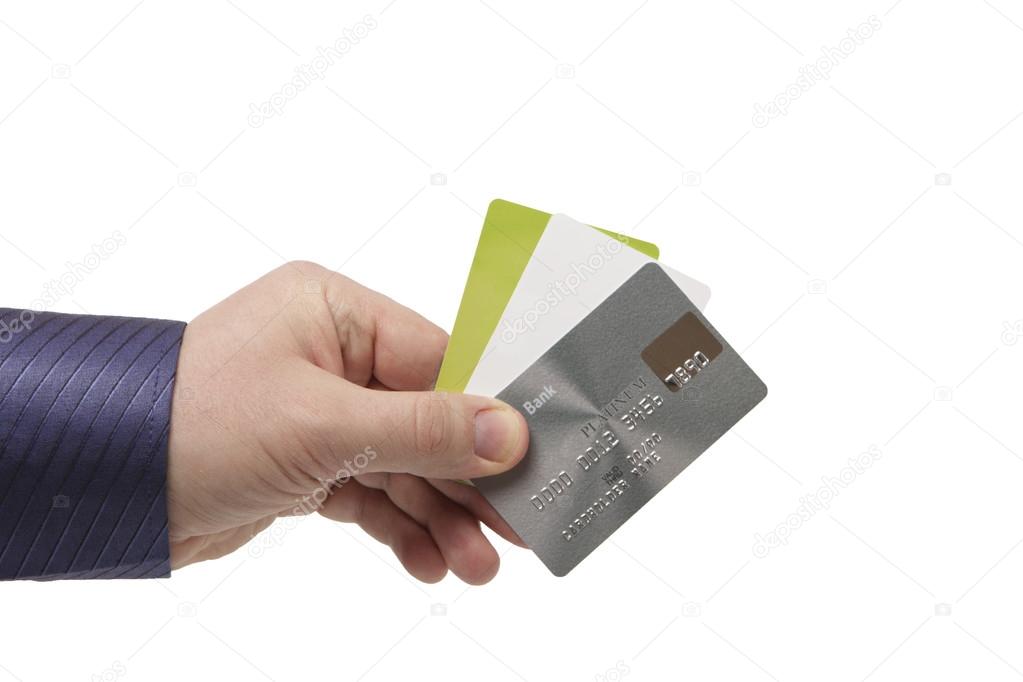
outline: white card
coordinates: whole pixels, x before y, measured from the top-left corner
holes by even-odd
[[[466,393],[494,396],[513,381],[644,265],[654,260],[610,237],[565,215],[557,214],[551,218],[532,255],[478,364],[465,389]],[[710,287],[679,272],[664,267],[666,272],[701,311],[710,299]]]

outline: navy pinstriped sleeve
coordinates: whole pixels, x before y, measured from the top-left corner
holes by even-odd
[[[166,455],[173,383],[184,323],[170,321],[18,311],[0,308],[0,579],[100,579],[165,577],[170,574],[166,502]]]

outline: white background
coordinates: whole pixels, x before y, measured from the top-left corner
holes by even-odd
[[[769,398],[566,579],[554,579],[528,551],[506,551],[499,577],[485,588],[415,584],[363,532],[311,518],[252,551],[181,571],[169,581],[0,585],[0,680],[348,679],[654,679],[789,680],[1014,679],[1022,676],[1023,434],[1019,429],[1023,267],[1021,184],[1023,9],[1011,1],[756,2],[453,2],[276,3],[245,0],[128,1],[0,4],[0,305],[27,306],[116,230],[127,242],[53,305],[56,310],[188,318],[286,259],[314,259],[379,289],[450,329],[487,203],[499,196],[656,241],[664,261],[712,286],[709,316],[771,388]],[[248,124],[249,104],[263,102],[365,14],[378,26],[319,80],[256,129]],[[881,27],[764,127],[753,126],[754,104],[770,101],[872,14]],[[753,553],[756,534],[770,533],[853,458],[875,445],[881,456],[762,559]]]

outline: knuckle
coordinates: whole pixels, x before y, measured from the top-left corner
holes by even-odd
[[[448,407],[445,400],[438,394],[426,393],[415,398],[412,415],[412,435],[414,448],[417,453],[425,455],[435,455],[449,450],[453,442],[455,436]]]
[[[389,472],[386,481],[382,482],[381,489],[387,496],[392,496],[396,499],[409,499],[417,495],[421,491],[418,487],[418,482],[422,480],[417,476],[409,474]]]
[[[297,271],[312,276],[321,275],[326,272],[326,268],[312,261],[304,260],[291,260],[281,267],[282,270],[289,269],[293,271]]]
[[[294,290],[298,293],[316,293],[323,287],[323,283],[327,280],[330,271],[315,262],[304,260],[291,260],[276,268],[272,273],[273,278],[282,285]]]
[[[442,357],[446,353],[450,338],[447,332],[436,326],[431,326],[424,339],[424,346],[432,351],[430,357]]]
[[[349,522],[360,525],[364,523],[368,517],[368,510],[370,503],[375,491],[367,489],[360,495],[356,499],[350,511]]]

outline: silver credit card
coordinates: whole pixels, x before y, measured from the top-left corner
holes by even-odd
[[[531,443],[524,460],[510,472],[472,481],[554,574],[563,577],[766,396],[766,386],[656,263],[644,266],[497,396],[520,410],[528,421]]]

